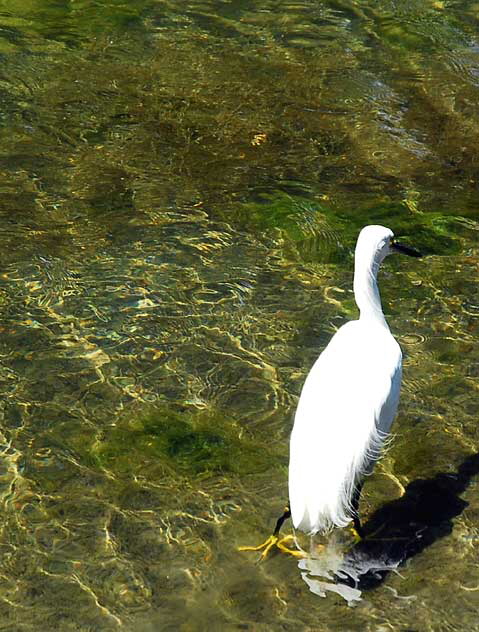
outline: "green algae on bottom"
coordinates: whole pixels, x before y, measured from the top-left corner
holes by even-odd
[[[206,411],[176,410],[163,405],[151,407],[130,418],[127,414],[114,426],[105,429],[103,436],[91,446],[91,455],[99,465],[115,472],[135,472],[139,465],[146,461],[155,462],[181,475],[206,475],[210,473],[226,473],[243,475],[259,473],[276,466],[284,459],[284,454],[278,454],[278,449],[271,446],[258,445],[249,434],[230,417],[215,411]]]

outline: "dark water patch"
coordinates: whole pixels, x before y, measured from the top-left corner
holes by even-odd
[[[441,473],[430,479],[413,481],[406,488],[404,496],[397,500],[387,503],[372,515],[364,525],[365,538],[350,551],[345,557],[340,581],[363,590],[375,589],[384,581],[391,570],[395,570],[409,559],[418,554],[437,540],[450,534],[454,526],[453,520],[462,513],[469,504],[460,497],[479,474],[479,454],[473,454],[461,464],[456,472]]]

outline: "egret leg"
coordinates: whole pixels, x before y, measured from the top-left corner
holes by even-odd
[[[291,511],[290,509],[289,504],[285,507],[283,514],[278,518],[273,534],[274,536],[278,536],[283,524],[287,519],[291,517]]]
[[[353,526],[351,530],[356,541],[357,542],[366,539],[365,533],[360,521],[359,514],[359,505],[363,484],[361,483],[356,486],[351,502],[351,505],[354,512],[353,517]],[[383,529],[385,525],[381,525],[377,530],[367,536],[367,540],[374,539],[378,539],[373,537]]]
[[[262,551],[260,558],[260,562],[265,559],[272,548],[275,547],[281,551],[297,557],[303,557],[303,555],[300,551],[289,548],[285,543],[290,542],[295,539],[291,534],[282,538],[279,537],[279,533],[285,521],[291,517],[291,512],[288,504],[281,516],[277,520],[273,533],[265,542],[257,546],[246,546],[238,547],[238,551]]]
[[[359,508],[360,498],[362,490],[363,485],[362,483],[358,483],[355,488],[351,502],[351,506],[353,510],[353,534],[356,540],[359,541],[364,538],[364,531],[361,524],[359,516]]]

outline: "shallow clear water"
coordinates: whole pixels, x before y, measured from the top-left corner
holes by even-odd
[[[475,630],[479,605],[478,255],[479,5],[462,2],[128,2],[22,2],[0,2],[0,309],[1,450],[0,473],[0,621],[2,630],[367,630]],[[357,231],[366,223],[383,223],[427,255],[423,260],[387,259],[379,279],[385,312],[405,354],[403,391],[393,444],[365,486],[361,509],[371,540],[354,546],[346,532],[333,532],[306,561],[278,555],[256,565],[257,555],[237,552],[239,545],[259,543],[270,531],[286,500],[288,441],[296,400],[306,373],[336,328],[356,314],[351,288],[352,256]]]

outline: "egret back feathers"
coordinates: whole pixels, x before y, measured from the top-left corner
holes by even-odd
[[[296,412],[290,445],[289,490],[290,508],[294,526],[309,533],[328,530],[334,526],[346,526],[353,518],[352,499],[355,487],[362,477],[371,471],[380,454],[396,413],[400,392],[402,357],[400,348],[391,333],[384,317],[376,279],[381,262],[391,251],[392,231],[381,226],[366,226],[358,237],[355,254],[354,294],[360,313],[359,319],[345,324],[335,334],[312,368],[304,384]]]

